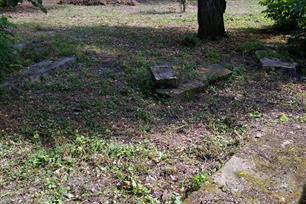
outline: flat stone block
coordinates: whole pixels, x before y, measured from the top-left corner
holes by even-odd
[[[151,73],[152,73],[155,84],[157,87],[170,88],[174,88],[178,86],[178,79],[176,75],[171,66],[165,65],[161,65],[163,66],[157,66],[151,67]]]
[[[271,59],[267,58],[263,58],[261,59],[260,60],[260,64],[262,68],[274,68],[285,69],[296,70],[298,64],[294,62],[286,62],[279,60],[281,59],[273,58]]]
[[[77,61],[75,57],[65,57],[57,60],[47,60],[34,64],[27,69],[25,69],[22,73],[21,71],[21,76],[22,76],[26,79],[27,79],[31,82],[37,82],[41,80],[43,78],[47,76],[56,70],[60,69],[64,69],[70,66]]]
[[[223,79],[226,78],[232,74],[232,72],[228,69],[219,64],[213,64],[207,66],[198,68],[198,72],[201,76],[199,77],[201,77],[203,81],[207,81],[209,82],[214,81],[219,79]]]

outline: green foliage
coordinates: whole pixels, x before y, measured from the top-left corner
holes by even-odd
[[[14,7],[18,5],[18,4],[23,2],[23,0],[0,0],[0,7]],[[47,12],[46,8],[42,5],[42,0],[26,0],[29,1],[33,5],[38,8],[45,13],[47,13]]]
[[[13,43],[14,45],[14,38],[12,34],[8,31],[13,25],[9,23],[7,18],[5,17],[1,17],[0,20],[0,68],[1,66],[0,73],[0,80],[3,76],[3,75],[7,73],[15,67],[16,63],[16,56],[14,50]]]
[[[249,115],[251,118],[261,118],[262,116],[262,114],[258,111],[252,111],[254,112],[250,112]]]
[[[191,189],[192,191],[196,191],[199,190],[202,185],[207,181],[209,177],[208,174],[204,173],[200,173],[202,174],[199,174],[193,177],[192,180]]]
[[[289,122],[289,119],[287,115],[285,114],[281,114],[278,118],[279,123],[285,123]]]
[[[281,28],[286,30],[300,28],[305,28],[306,26],[306,0],[260,0],[260,4],[265,6],[267,7],[265,11],[267,17],[272,19],[276,22],[277,26]]]

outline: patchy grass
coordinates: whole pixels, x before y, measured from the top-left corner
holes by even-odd
[[[196,20],[196,8],[193,4],[189,6],[186,13],[180,13],[178,4],[174,2],[142,4],[132,7],[122,6],[118,7],[57,5],[47,2],[48,14],[42,14],[25,6],[19,6],[16,10],[8,13],[16,25],[16,35],[20,42],[30,42],[21,54],[24,66],[44,59],[75,55],[78,59],[78,63],[68,69],[59,71],[41,83],[28,84],[18,96],[11,93],[0,94],[0,180],[1,200],[28,202],[86,202],[149,203],[170,202],[181,203],[191,189],[197,190],[210,174],[218,170],[226,160],[248,141],[248,133],[254,122],[264,121],[272,117],[272,112],[285,113],[302,121],[305,114],[304,84],[294,83],[285,75],[257,70],[257,61],[254,57],[237,52],[237,46],[243,45],[242,52],[258,49],[252,42],[260,42],[264,44],[274,44],[283,43],[284,36],[267,33],[263,29],[272,24],[260,14],[261,9],[256,1],[230,1],[228,11],[225,18],[228,31],[228,38],[212,42],[204,42],[193,39],[197,29]],[[172,64],[181,81],[198,78],[196,68],[212,63],[222,63],[234,72],[229,80],[217,82],[198,95],[191,94],[181,99],[163,99],[154,95],[149,69],[151,65]]]

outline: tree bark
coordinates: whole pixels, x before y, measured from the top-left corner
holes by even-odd
[[[224,20],[223,16],[226,9],[226,1],[224,0],[198,0],[198,22],[199,26],[198,33],[198,37],[202,39],[216,39],[216,38],[224,36],[225,34]]]

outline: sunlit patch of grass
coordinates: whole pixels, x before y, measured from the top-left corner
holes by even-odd
[[[2,187],[6,186],[13,182],[20,188],[26,188],[34,182],[38,182],[38,184],[45,187],[35,190],[37,196],[36,201],[57,201],[61,202],[69,200],[73,197],[81,195],[72,195],[75,193],[69,190],[67,183],[75,171],[86,166],[93,168],[98,165],[102,168],[109,169],[116,177],[121,184],[117,188],[124,192],[135,196],[143,200],[155,200],[151,195],[151,190],[143,185],[141,180],[139,180],[138,176],[145,173],[145,167],[150,170],[151,161],[158,162],[162,161],[163,154],[156,149],[152,144],[144,142],[143,144],[123,144],[113,141],[104,140],[98,137],[89,138],[76,134],[73,140],[59,145],[52,149],[47,150],[41,147],[40,143],[33,144],[26,142],[15,142],[6,137],[6,140],[1,139],[0,143],[1,147],[0,153],[1,159],[1,165],[0,170],[1,174],[6,176],[0,179]],[[12,154],[16,157],[14,161],[5,164],[5,160],[9,158]],[[98,164],[95,158],[99,158],[104,161]],[[19,195],[11,192],[10,197]],[[36,140],[40,137],[37,135]],[[139,168],[142,164],[143,168]],[[143,159],[139,160],[140,156]]]

